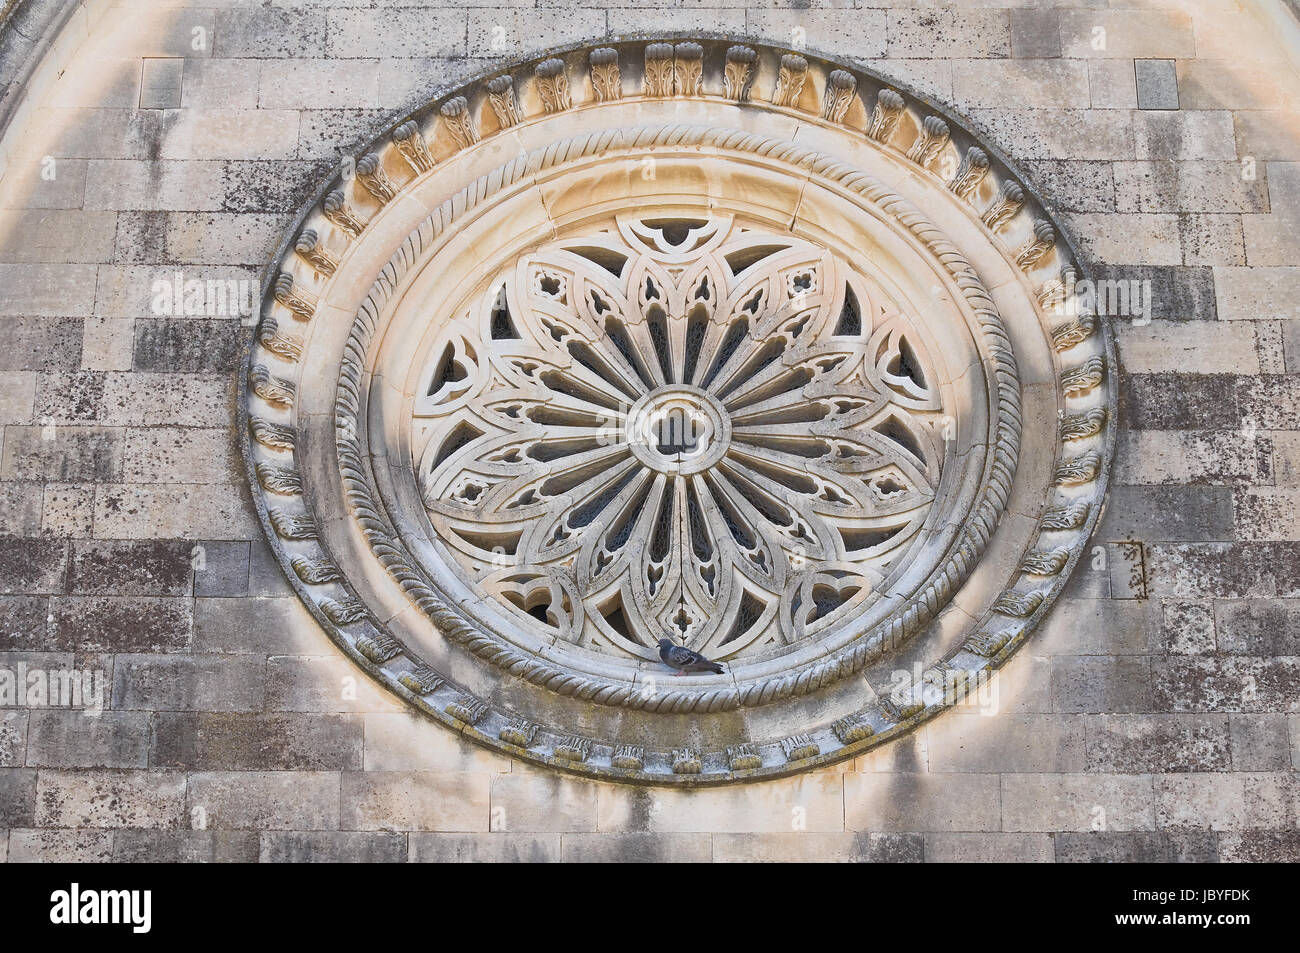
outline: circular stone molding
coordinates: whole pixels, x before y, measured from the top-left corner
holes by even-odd
[[[753,43],[631,40],[565,50],[456,89],[400,122],[323,187],[272,265],[241,401],[246,456],[266,534],[297,592],[335,642],[395,694],[474,740],[521,758],[615,781],[699,784],[777,775],[854,755],[977,693],[1050,608],[1098,519],[1113,439],[1112,345],[1103,319],[1078,308],[1076,257],[1034,192],[1003,159],[928,100],[866,71]],[[721,662],[723,673],[678,676],[657,657],[664,638]]]

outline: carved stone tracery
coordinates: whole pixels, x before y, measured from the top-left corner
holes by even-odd
[[[795,642],[855,612],[913,542],[934,497],[942,451],[933,437],[943,412],[933,367],[908,319],[852,266],[812,243],[744,227],[727,216],[653,221],[629,215],[604,232],[559,243],[514,263],[434,344],[415,407],[416,465],[433,525],[469,580],[518,611],[517,624],[555,630],[566,641],[623,656],[655,658],[655,641],[664,634],[719,659]]]

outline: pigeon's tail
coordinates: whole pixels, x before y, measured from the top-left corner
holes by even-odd
[[[723,666],[715,662],[710,662],[708,665],[708,670],[713,673],[718,674],[724,674],[724,670]]]

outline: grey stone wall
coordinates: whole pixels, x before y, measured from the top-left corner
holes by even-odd
[[[121,2],[80,4],[30,80],[28,103],[3,135],[0,224],[0,672],[86,670],[105,675],[105,710],[97,716],[45,703],[0,707],[0,859],[423,860],[465,859],[1300,860],[1300,230],[1300,54],[1278,3],[1074,1],[1005,10],[999,0],[946,7],[705,1],[473,5],[425,2]],[[1152,317],[1117,318],[1122,420],[1114,484],[1091,566],[1081,566],[1048,622],[999,676],[997,713],[959,709],[850,764],[777,782],[689,792],[601,785],[541,772],[471,745],[410,713],[364,678],[315,627],[271,562],[249,504],[233,432],[235,377],[251,330],[236,315],[158,315],[152,283],[172,277],[257,280],[318,178],[392,115],[493,60],[565,42],[662,27],[742,33],[863,61],[952,105],[1005,150],[1063,213],[1098,277],[1151,282]]]

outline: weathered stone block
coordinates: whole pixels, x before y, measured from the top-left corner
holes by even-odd
[[[522,771],[514,774],[501,774],[493,777],[491,787],[491,830],[514,832],[561,832],[597,830],[597,785],[590,781],[530,771]]]
[[[1113,58],[1130,59],[1140,57],[1192,57],[1197,55],[1191,17],[1182,11],[1149,10],[1065,10],[1059,15],[1063,55],[1071,57]]]
[[[259,841],[257,833],[232,831],[122,829],[113,832],[112,863],[251,863],[258,861]]]
[[[9,832],[8,861],[12,863],[106,863],[112,860],[113,833],[108,831],[88,831],[15,829]]]
[[[37,771],[21,768],[2,768],[0,772],[0,827],[25,827],[33,825]]]
[[[29,717],[27,711],[0,710],[0,767],[21,767],[25,762],[28,721]]]
[[[1010,774],[1001,776],[1002,829],[1008,831],[1104,831],[1155,830],[1154,794],[1151,776],[1068,774]]]
[[[264,863],[405,863],[408,858],[407,835],[401,834],[342,831],[291,831],[287,832],[269,832],[262,835],[258,859]]]
[[[1009,18],[1005,10],[928,9],[924,10],[891,10],[887,12],[888,54],[892,57],[1008,57],[1011,52],[1011,31]]]
[[[809,48],[828,48],[838,43],[849,43],[863,59],[886,56],[886,11],[875,9],[846,10],[820,9],[814,18],[799,10],[769,9],[725,10],[715,9],[689,10],[689,19],[699,24],[698,29],[730,31],[728,18],[739,13],[743,22],[735,32],[764,37],[790,37],[796,28],[801,28]],[[636,30],[654,30],[654,18],[661,11],[649,10],[610,10],[610,32],[618,33]]]
[[[1234,714],[1229,716],[1232,752],[1232,770],[1252,772],[1285,771],[1292,767],[1291,750],[1287,715],[1269,713],[1265,714]]]
[[[123,481],[132,483],[237,484],[242,470],[230,428],[212,429],[153,427],[127,430],[123,447]]]
[[[1087,770],[1125,774],[1230,770],[1232,762],[1228,720],[1225,716],[1166,714],[1145,715],[1102,715],[1087,718]]]
[[[953,713],[926,726],[929,771],[969,773],[994,772],[1082,771],[1085,767],[1084,729],[1079,719],[1054,715]]]
[[[1173,110],[1179,108],[1179,93],[1175,61],[1171,59],[1150,59],[1140,58],[1134,60],[1137,90],[1137,104],[1139,109],[1150,110]]]
[[[143,712],[102,711],[96,714],[80,710],[36,710],[31,712],[28,739],[27,765],[35,767],[78,768],[145,768],[149,766],[150,714]],[[108,704],[108,688],[106,684],[103,703]]]
[[[304,58],[320,55],[324,50],[327,25],[325,14],[309,9],[226,9],[215,13],[216,33],[214,55],[223,57],[274,58]]]
[[[712,788],[693,791],[646,789],[617,785],[601,785],[597,789],[600,831],[699,832],[758,832],[839,831],[845,829],[845,799],[842,779],[851,775],[835,773],[815,773],[739,788]],[[877,824],[862,829],[884,830]]]
[[[567,863],[705,863],[715,860],[711,838],[685,833],[566,833],[561,836],[561,860]],[[756,840],[766,837],[785,835],[760,835]]]
[[[433,56],[455,56],[465,54],[467,10],[451,8],[425,8],[421,9],[351,10],[334,10],[327,13],[329,26],[326,53],[332,58],[374,57],[379,50],[388,57]],[[511,11],[492,10],[506,28],[506,38],[508,43]],[[534,20],[530,33],[536,35],[538,25]],[[557,38],[550,43],[562,42]]]
[[[185,814],[186,780],[182,773],[167,771],[62,771],[46,770],[39,773],[36,801],[36,822],[39,826],[97,828],[153,828],[174,829],[183,826]]]
[[[1207,602],[1166,602],[1163,606],[1163,630],[1165,651],[1172,654],[1191,655],[1214,653],[1217,647],[1213,606]]]
[[[223,320],[155,318],[147,317],[135,321],[134,369],[141,371],[195,373],[213,373],[233,370],[242,357],[250,332],[235,321]]]
[[[1220,658],[1188,657],[1157,660],[1152,671],[1156,706],[1166,711],[1294,712],[1300,709],[1300,657],[1262,658],[1232,656]]]
[[[1002,106],[1018,108],[1087,108],[1089,101],[1087,65],[1080,60],[1040,59],[1031,60],[959,59],[953,61],[953,98],[958,104],[973,108],[986,108]]]
[[[1230,488],[1218,486],[1115,486],[1108,492],[1106,511],[1097,533],[1099,539],[1112,541],[1134,539],[1146,541],[1227,540],[1234,536],[1233,501]]]
[[[61,540],[28,540],[0,538],[0,593],[29,595],[39,593],[60,593],[65,591],[68,556],[68,544]]]
[[[1190,483],[1223,484],[1255,483],[1267,478],[1271,445],[1267,437],[1238,430],[1226,431],[1134,431],[1122,432],[1116,458],[1115,477],[1117,484],[1185,484]]]
[[[544,863],[559,862],[561,855],[561,834],[467,833],[413,833],[408,834],[411,863],[463,863],[468,862],[491,863]]]
[[[1248,599],[1238,601],[1216,600],[1213,605],[1215,623],[1220,632],[1219,641],[1221,651],[1226,654],[1268,656],[1300,656],[1300,604],[1291,601],[1262,599]]]
[[[1059,12],[1052,9],[1012,9],[1010,13],[1010,29],[1011,55],[1017,58],[1049,58],[1062,56]]]
[[[207,656],[127,656],[116,658],[114,669],[113,708],[161,711],[245,711],[262,709],[265,695],[265,663],[258,658]]]
[[[318,657],[273,657],[267,660],[267,687],[266,706],[268,710],[318,712],[395,711],[402,710],[402,705],[342,656]]]
[[[946,833],[933,832],[925,834],[925,861],[936,863],[1041,863],[1052,862],[1054,858],[1053,835],[1029,833],[968,832]],[[1060,835],[1054,836],[1059,841]]]
[[[201,712],[158,712],[155,717],[149,762],[156,766],[203,770],[359,770],[362,765],[363,726],[356,716]]]
[[[84,652],[178,652],[189,650],[192,636],[192,605],[186,598],[106,596],[60,597],[50,601],[51,636],[59,644],[68,644]]]
[[[122,434],[117,430],[92,426],[50,425],[52,426],[6,427],[0,474],[4,479],[67,482],[91,482],[108,481],[120,478],[123,463]]]
[[[485,771],[506,773],[511,770],[511,759],[471,743],[459,735],[432,724],[423,716],[410,711],[395,712],[372,712],[365,715],[365,769],[371,771],[412,770],[451,771]]]
[[[194,566],[194,593],[196,597],[247,597],[249,586],[249,543],[245,541],[205,541],[196,545],[203,557]],[[198,622],[196,617],[196,638],[198,631]]]
[[[1212,774],[1164,774],[1154,779],[1157,802],[1156,819],[1160,829],[1187,830],[1242,830],[1251,829],[1284,830],[1294,828],[1296,784],[1294,774]]]
[[[189,594],[191,573],[191,547],[188,543],[165,541],[85,541],[73,542],[67,592],[72,595],[179,596]]]
[[[40,375],[33,411],[34,421],[42,426],[79,423],[95,421],[102,398],[104,386],[104,375],[99,372],[48,372]]]
[[[342,825],[345,829],[364,830],[393,830],[488,831],[490,774],[478,772],[347,772],[342,775]]]
[[[282,830],[338,830],[340,814],[340,775],[336,772],[300,771],[238,771],[234,772],[198,772],[190,774],[186,806],[191,817],[201,817],[208,829],[265,831]]]
[[[1151,659],[1140,656],[1062,656],[1054,659],[1052,675],[1053,695],[1058,712],[1150,712],[1152,705],[1151,674]]]
[[[906,774],[844,774],[844,827],[854,831],[994,831],[1001,827],[998,811],[998,775],[990,773]]]

